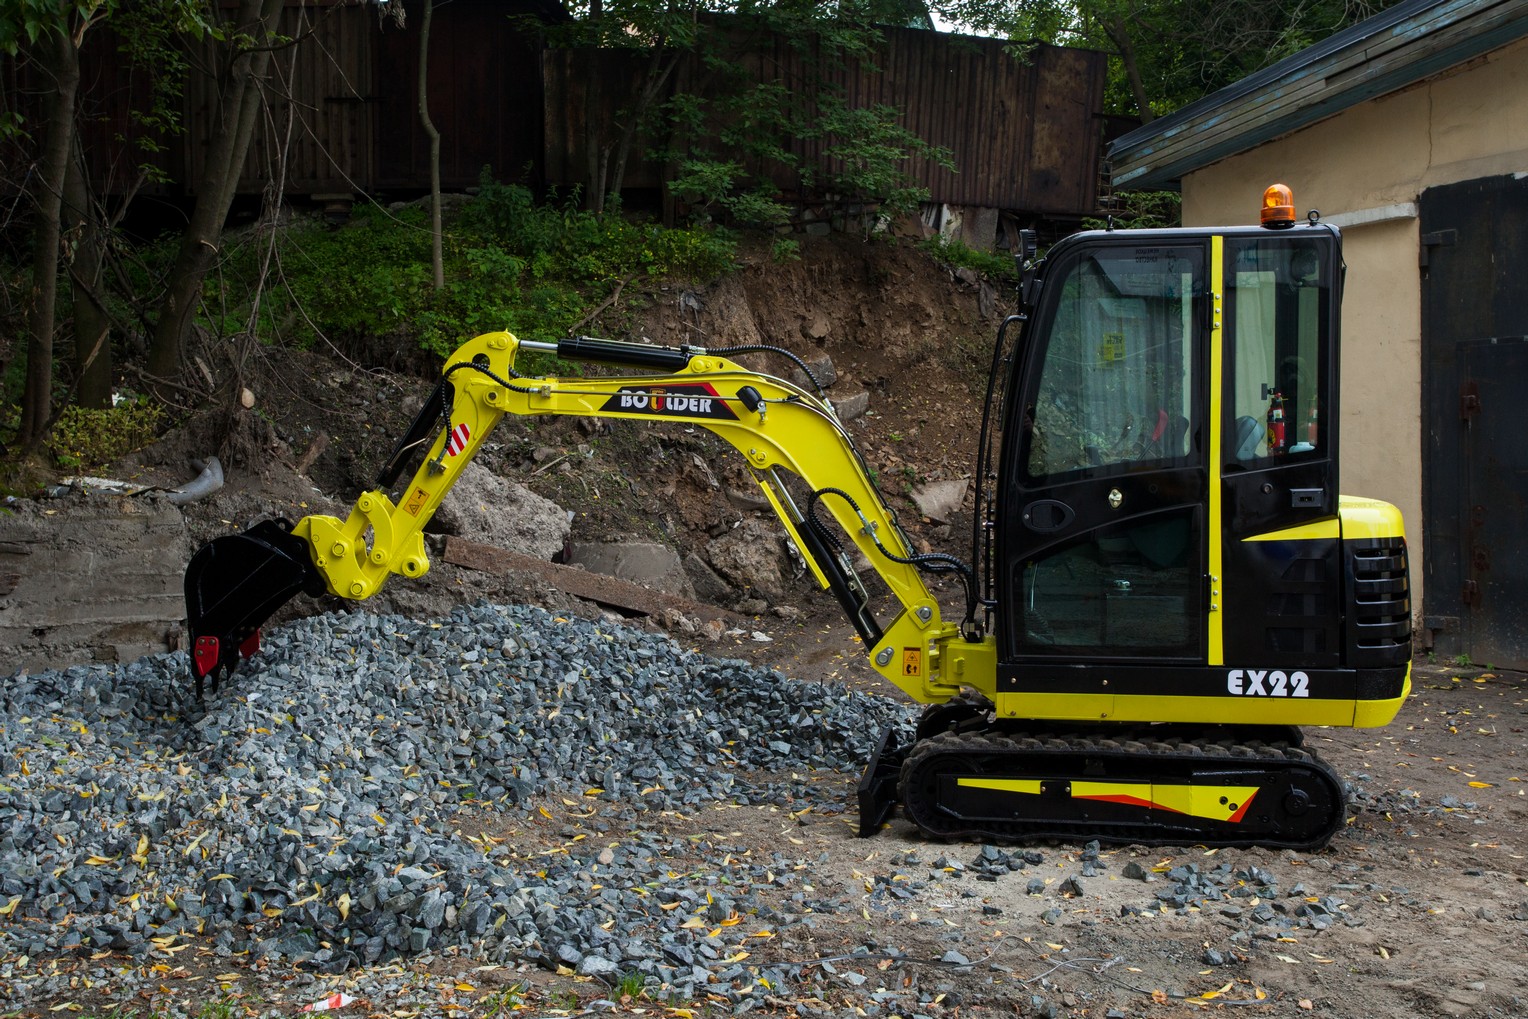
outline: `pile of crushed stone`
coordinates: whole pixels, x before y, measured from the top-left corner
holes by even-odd
[[[857,771],[885,725],[911,725],[912,707],[836,685],[793,682],[776,673],[683,650],[668,637],[618,625],[555,617],[537,608],[482,604],[425,623],[361,612],[312,617],[268,633],[263,650],[199,705],[182,654],[0,679],[0,955],[15,957],[110,951],[141,959],[185,936],[209,939],[218,950],[326,973],[453,949],[487,961],[528,961],[613,981],[634,975],[675,998],[689,997],[728,972],[740,941],[759,925],[783,929],[832,904],[815,900],[807,882],[777,910],[754,898],[747,879],[728,889],[696,887],[668,870],[671,836],[643,834],[639,815],[715,802],[788,804],[813,795],[812,770]],[[534,857],[460,834],[451,822],[465,810],[519,817],[553,794],[576,794],[605,816],[638,821],[617,847],[582,842],[566,852]],[[777,883],[801,878],[756,862]]]

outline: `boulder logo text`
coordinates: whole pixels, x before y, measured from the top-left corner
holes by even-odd
[[[737,420],[737,415],[709,383],[699,383],[647,388],[623,387],[601,407],[601,411],[632,413],[666,417]]]

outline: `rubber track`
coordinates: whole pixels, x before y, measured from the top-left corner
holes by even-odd
[[[920,740],[910,749],[902,767],[900,788],[904,814],[932,837],[1014,842],[1047,838],[1096,840],[1129,844],[1228,846],[1256,845],[1305,850],[1322,848],[1341,826],[1345,817],[1343,783],[1335,771],[1311,752],[1283,744],[1241,744],[1187,739],[1164,742],[1123,738],[1117,733],[1092,735],[990,732],[948,732]],[[1182,835],[1180,814],[1178,828],[1153,831],[1150,826],[1037,818],[1031,821],[993,821],[989,827],[977,827],[939,811],[935,802],[940,772],[922,773],[940,755],[968,761],[974,757],[1022,757],[1023,768],[1005,775],[1064,779],[1063,770],[1047,771],[1044,758],[1066,758],[1081,754],[1141,762],[1136,776],[1162,772],[1146,759],[1159,764],[1182,761],[1223,770],[1245,761],[1249,770],[1302,771],[1327,785],[1334,812],[1324,820],[1314,816],[1304,825],[1305,834],[1294,838],[1287,831],[1271,837],[1266,833],[1247,835],[1233,830],[1226,834],[1208,828],[1191,836]]]

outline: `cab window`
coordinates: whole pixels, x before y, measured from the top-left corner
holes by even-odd
[[[1321,411],[1326,403],[1324,362],[1329,331],[1331,290],[1330,270],[1313,238],[1261,237],[1228,241],[1229,325],[1232,334],[1227,383],[1231,418],[1226,462],[1236,470],[1268,467],[1286,458],[1314,456],[1322,451]]]
[[[1075,471],[1128,468],[1136,464],[1172,462],[1190,454],[1194,433],[1193,342],[1195,302],[1202,292],[1201,249],[1165,247],[1102,250],[1084,255],[1061,276],[1047,349],[1029,416],[1024,463],[1029,480],[1043,480]]]

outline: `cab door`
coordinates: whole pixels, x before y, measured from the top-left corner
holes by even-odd
[[[1225,663],[1262,666],[1335,667],[1343,660],[1344,564],[1338,511],[1337,432],[1337,365],[1341,275],[1339,234],[1325,225],[1277,230],[1248,231],[1224,238],[1225,335],[1220,486],[1223,499],[1221,551],[1218,616]]]
[[[1000,691],[1018,681],[1056,683],[1065,670],[1029,667],[1100,661],[1201,664],[1206,660],[1208,509],[1208,360],[1210,239],[1166,232],[1154,235],[1088,234],[1053,249],[1031,326],[1008,390],[1008,427],[1001,455],[1005,517],[997,523]]]

